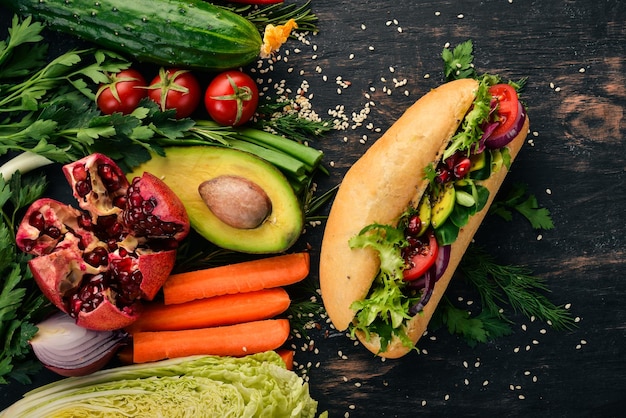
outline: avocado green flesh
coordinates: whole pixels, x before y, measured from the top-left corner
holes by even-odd
[[[418,207],[418,214],[422,223],[418,236],[423,235],[431,224],[431,215],[432,211],[430,199],[428,194],[423,194],[422,198]]]
[[[220,147],[193,146],[195,147],[170,147],[165,149],[166,157],[156,155],[127,175],[129,179],[148,171],[161,179],[179,196],[187,210],[192,228],[206,239],[223,248],[246,253],[276,253],[284,251],[293,245],[303,231],[303,212],[299,201],[288,181],[278,169],[266,161],[246,152]],[[260,186],[270,198],[272,211],[259,227],[251,229],[239,229],[229,226],[214,215],[202,199],[198,191],[199,186],[202,182],[224,175],[230,175],[243,177]]]
[[[437,228],[442,225],[452,212],[456,200],[455,197],[455,189],[453,183],[447,183],[436,199],[435,203],[433,205],[431,215],[431,223],[434,228]]]

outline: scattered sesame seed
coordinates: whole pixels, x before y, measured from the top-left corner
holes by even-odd
[[[518,399],[523,400],[525,399],[525,396],[521,394],[518,396]]]
[[[466,377],[464,380],[464,383],[466,386],[469,385],[469,381]]]
[[[488,382],[490,381],[487,380],[483,381],[482,385],[485,386],[486,386],[490,383]]]
[[[542,240],[543,237],[542,234],[538,234],[536,240],[537,238],[537,242],[538,241]]]
[[[447,401],[450,399],[450,395],[448,394],[447,393],[444,397],[444,400]]]
[[[441,12],[439,11],[435,11],[435,16],[440,16],[441,14]]]
[[[552,194],[552,190],[549,188],[546,189],[546,194],[550,195]]]
[[[468,368],[468,366],[469,366],[467,361],[463,361],[463,364],[464,368]]]
[[[571,308],[571,303],[568,303],[564,305],[564,308],[568,310]]]
[[[359,382],[356,382],[355,381],[354,386],[358,388],[362,386],[363,385]]]
[[[421,404],[422,406],[426,406],[427,403],[426,400],[422,400]]]
[[[463,19],[464,17],[464,15],[462,14],[458,14],[457,17],[459,19]]]
[[[580,68],[579,71],[579,73],[583,73],[587,70],[584,68]]]
[[[365,24],[361,24],[361,29],[364,30],[366,29],[366,25]]]
[[[525,331],[527,330],[527,326],[524,324],[522,324],[521,327],[522,330]]]

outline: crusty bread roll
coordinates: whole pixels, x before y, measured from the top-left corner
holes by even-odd
[[[345,330],[353,319],[356,312],[350,308],[353,302],[366,297],[380,267],[378,254],[371,248],[350,248],[349,240],[360,232],[362,228],[373,223],[396,225],[400,217],[409,205],[417,203],[429,184],[424,177],[424,168],[439,161],[449,141],[472,104],[479,83],[469,78],[446,83],[429,92],[412,105],[366,152],[347,172],[338,190],[328,218],[321,246],[319,273],[322,299],[330,319],[338,330]],[[480,212],[472,216],[452,246],[448,268],[436,285],[429,302],[422,312],[409,321],[407,333],[415,343],[422,335],[460,260],[487,211],[508,170],[503,168],[481,184],[490,190],[488,205]],[[380,346],[377,335],[371,334],[368,342],[363,334],[356,334],[369,350],[384,357],[397,358],[411,351],[395,337],[384,353],[379,352]],[[516,156],[524,141],[528,128],[527,119],[522,131],[508,146],[512,159]]]

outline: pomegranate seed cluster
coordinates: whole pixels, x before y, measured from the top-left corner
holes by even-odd
[[[152,299],[165,281],[174,265],[178,242],[186,236],[189,230],[189,220],[181,201],[161,180],[147,173],[129,183],[121,169],[109,158],[101,154],[94,154],[62,168],[81,210],[51,199],[40,199],[31,205],[16,235],[19,248],[36,256],[29,265],[38,284],[46,296],[59,308],[75,318],[78,324],[92,329],[111,330],[125,327],[137,318],[140,301]]]

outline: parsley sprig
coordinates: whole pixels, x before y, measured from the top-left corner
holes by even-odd
[[[28,340],[33,337],[37,330],[35,323],[50,310],[50,305],[37,287],[27,266],[28,257],[19,251],[15,244],[15,220],[18,213],[38,198],[42,196],[46,186],[45,177],[32,177],[22,180],[21,174],[17,173],[7,183],[0,175],[0,343],[2,348],[0,356],[0,384],[6,384],[9,377],[23,383],[30,383],[30,377],[41,368],[40,362],[32,357]]]
[[[446,81],[468,78],[477,78],[477,74],[473,62],[474,58],[473,51],[473,43],[470,39],[461,43],[452,49],[447,47],[442,50],[442,58],[444,62],[444,74]]]
[[[494,202],[490,208],[490,213],[497,215],[507,221],[513,220],[513,211],[517,212],[529,221],[534,229],[538,229],[549,230],[555,228],[550,215],[550,211],[546,208],[539,205],[537,198],[533,195],[528,193],[526,184],[516,183],[503,198]]]

